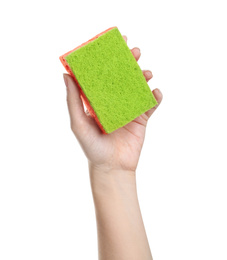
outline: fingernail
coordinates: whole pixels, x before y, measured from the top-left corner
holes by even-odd
[[[68,87],[68,83],[67,74],[64,73],[63,76],[66,87]]]
[[[152,72],[150,71],[146,71],[145,73],[148,78],[152,78],[153,76]]]
[[[140,49],[138,47],[134,48],[137,49],[139,53],[141,53]]]

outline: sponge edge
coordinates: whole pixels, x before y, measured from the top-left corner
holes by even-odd
[[[119,31],[117,27],[111,27],[69,52],[60,57],[61,62],[69,73],[75,80],[80,91],[82,99],[91,115],[96,121],[102,132],[108,134],[125,125],[157,104],[157,103],[147,83],[139,66]]]

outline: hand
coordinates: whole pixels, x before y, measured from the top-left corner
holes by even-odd
[[[149,110],[126,125],[107,135],[103,134],[93,118],[87,112],[85,113],[79,91],[73,78],[69,74],[64,74],[64,78],[67,88],[67,100],[72,130],[79,142],[89,162],[89,164],[96,168],[100,168],[106,171],[115,170],[123,170],[135,172],[145,137],[145,132],[148,120],[162,100],[162,93],[157,89],[153,90],[153,93],[158,103],[157,106]],[[140,50],[134,47],[131,51],[137,61],[140,59]],[[152,77],[152,73],[146,70],[142,72],[148,82]],[[123,36],[123,37],[127,43],[127,36]]]

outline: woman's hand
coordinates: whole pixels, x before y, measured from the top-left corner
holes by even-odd
[[[86,112],[84,112],[83,104],[80,95],[79,91],[72,77],[68,74],[64,74],[64,78],[67,88],[67,100],[71,123],[71,128],[79,142],[91,166],[97,168],[107,171],[114,170],[123,170],[135,172],[144,140],[146,127],[148,120],[155,110],[158,105],[135,119],[135,120],[107,135],[104,135],[101,131],[93,118]],[[161,92],[156,88],[153,93],[159,105],[163,97],[162,96]],[[141,54],[139,48],[133,48],[131,51],[137,61],[139,60]],[[148,82],[152,77],[152,73],[146,69],[143,73]],[[127,40],[126,36],[123,36],[126,42]]]
[[[79,91],[72,77],[67,74],[63,74],[67,88],[67,99],[72,129],[87,157],[89,164],[90,178],[96,214],[98,239],[99,260],[123,260],[127,259],[144,260],[152,260],[152,257],[141,214],[136,189],[136,182],[135,173],[144,140],[146,127],[149,118],[157,107],[151,109],[126,125],[107,135],[103,134],[93,118],[84,110]],[[162,93],[156,88],[153,92],[158,104],[162,101]],[[137,47],[131,50],[137,62],[140,56],[140,51]],[[149,71],[142,71],[147,81],[152,78],[152,73]],[[127,37],[123,36],[126,41]]]

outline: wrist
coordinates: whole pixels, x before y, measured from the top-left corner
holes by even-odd
[[[136,193],[136,176],[135,171],[121,169],[117,168],[109,167],[103,165],[101,166],[93,165],[93,164],[89,162],[89,169],[91,185],[93,196],[102,196],[102,195],[106,196],[115,194],[122,195],[126,193]]]

